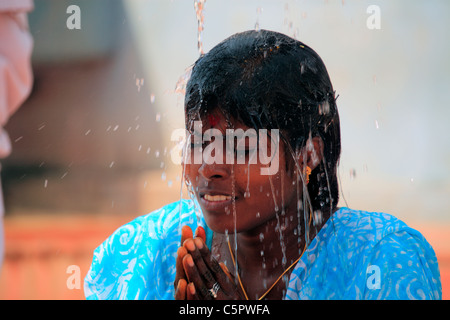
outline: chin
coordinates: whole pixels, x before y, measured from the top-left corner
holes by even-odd
[[[255,227],[253,223],[245,223],[237,218],[238,220],[235,225],[233,214],[224,214],[220,218],[216,216],[211,216],[210,217],[208,213],[204,214],[204,215],[207,226],[215,233],[232,235],[232,234],[244,232],[252,230]]]

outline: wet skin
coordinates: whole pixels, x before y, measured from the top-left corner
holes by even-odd
[[[313,170],[321,160],[323,144],[321,138],[314,138],[298,157],[296,165],[290,154],[285,153],[285,145],[281,140],[278,150],[278,171],[273,175],[261,175],[261,168],[271,165],[262,165],[259,161],[255,164],[226,164],[225,156],[222,164],[215,163],[209,164],[205,160],[200,164],[185,164],[186,179],[190,181],[201,208],[208,227],[214,231],[212,248],[207,248],[204,244],[205,238],[203,229],[197,230],[197,237],[186,226],[182,232],[182,244],[178,252],[176,285],[176,299],[208,299],[212,297],[207,292],[217,280],[222,288],[218,293],[217,299],[240,299],[245,297],[235,278],[235,272],[228,245],[229,240],[233,253],[236,257],[242,283],[250,299],[256,299],[266,292],[287,267],[297,259],[304,248],[304,238],[298,231],[298,225],[303,226],[303,213],[299,213],[297,209],[298,199],[302,199],[303,182],[297,183],[299,168],[302,172],[306,164]],[[203,132],[213,127],[225,134],[227,128],[248,130],[247,126],[233,119],[229,121],[216,109],[203,123]],[[286,284],[283,278],[270,292],[266,298],[271,299],[279,299],[283,297]],[[269,150],[274,147],[268,138]]]

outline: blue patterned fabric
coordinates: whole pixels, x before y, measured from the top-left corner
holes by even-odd
[[[433,249],[421,234],[393,216],[383,213],[372,213],[341,208],[328,221],[311,243],[292,273],[290,279],[286,299],[294,300],[301,299],[344,299],[348,300],[361,299],[369,300],[376,299],[399,299],[403,300],[416,299],[442,299],[442,293],[438,263]]]
[[[311,243],[291,274],[285,298],[291,299],[442,299],[440,277],[437,260],[433,250],[421,234],[393,216],[382,213],[371,213],[342,208],[335,212]],[[207,244],[211,248],[212,232],[207,227],[200,212],[192,201],[184,200],[166,206],[149,214],[138,218],[119,228],[95,250],[92,264],[85,278],[84,288],[87,299],[173,299],[174,295],[175,262],[181,236],[180,231],[182,225],[189,225],[194,231],[200,224],[207,232]]]

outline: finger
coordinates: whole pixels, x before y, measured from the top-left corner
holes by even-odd
[[[186,225],[182,227],[181,232],[181,246],[184,242],[184,241],[190,238],[193,238],[193,234],[192,229],[188,226]]]
[[[189,252],[194,262],[198,272],[202,277],[204,281],[207,288],[211,288],[216,282],[215,278],[203,260],[202,256],[197,246],[198,245],[202,247],[204,246],[204,242],[199,238],[194,239],[189,239],[185,241],[184,246]]]
[[[224,270],[215,258],[211,254],[210,250],[205,245],[201,246],[196,243],[196,245],[202,257],[206,264],[213,274],[216,280],[224,292],[230,295],[234,295],[237,294],[237,288],[235,284],[231,275],[225,265],[224,266],[228,272],[225,272]]]
[[[212,298],[209,294],[209,292],[202,278],[198,272],[197,268],[190,254],[188,254],[184,257],[183,262],[183,266],[189,282],[191,282],[195,285],[195,289],[200,298],[203,299],[209,300]]]
[[[187,281],[184,279],[180,279],[180,281],[178,281],[178,284],[175,293],[175,300],[185,300],[186,298],[187,285]]]
[[[176,269],[176,275],[174,283],[174,288],[176,289],[178,285],[178,281],[182,278],[186,279],[186,274],[185,276],[184,270],[182,266],[182,260],[185,254],[187,253],[185,249],[181,249],[179,248],[177,252]],[[182,246],[184,241],[188,239],[193,237],[192,230],[189,226],[186,225],[182,227],[181,232],[181,248]]]
[[[195,288],[195,287],[194,283],[189,283],[187,286],[187,291],[186,289],[187,295],[187,300],[199,300],[199,297]]]
[[[174,287],[177,288],[178,286],[178,281],[181,279],[186,279],[186,277],[183,266],[182,261],[184,257],[187,253],[187,250],[183,247],[179,247],[178,252],[177,250],[176,269],[176,275],[174,283]]]
[[[201,226],[199,226],[196,230],[195,234],[195,238],[201,238],[206,244],[206,233],[205,229]]]

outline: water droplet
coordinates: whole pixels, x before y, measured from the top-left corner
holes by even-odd
[[[166,174],[164,171],[161,175],[161,180],[165,181],[166,179]]]
[[[377,120],[375,120],[375,123],[376,129],[379,129],[379,124]]]
[[[47,178],[46,180],[45,178],[44,184],[44,188],[47,188],[48,182]]]
[[[109,166],[111,169],[113,167],[114,163],[114,161],[112,161]]]
[[[368,168],[367,164],[363,164],[363,172],[367,173],[368,172]]]
[[[202,34],[204,27],[204,20],[203,11],[205,3],[206,0],[195,0],[194,2],[194,6],[196,14],[198,26],[198,32],[197,36],[198,44],[198,50],[200,54],[200,55],[204,54],[202,40]]]
[[[138,92],[140,92],[140,90],[144,83],[144,78],[136,78],[136,85],[138,88]]]
[[[351,180],[355,179],[356,175],[356,171],[353,167],[353,169],[350,169],[350,176]]]
[[[161,118],[161,117],[160,113],[157,113],[156,116],[156,120],[155,118],[156,122],[160,122]]]
[[[155,94],[151,93],[153,94],[150,94],[150,102],[153,104],[155,101]]]

